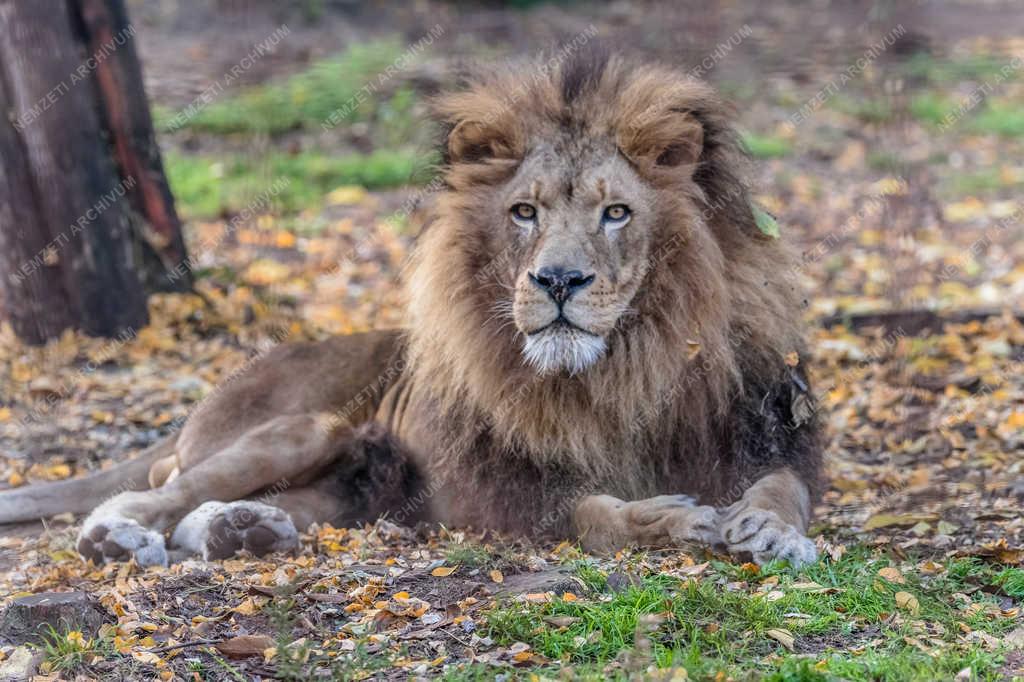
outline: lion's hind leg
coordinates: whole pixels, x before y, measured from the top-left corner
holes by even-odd
[[[276,417],[250,430],[229,446],[180,474],[162,486],[145,492],[124,492],[103,503],[88,516],[79,537],[78,549],[82,555],[99,563],[133,557],[141,564],[165,564],[169,561],[162,533],[205,503],[214,501],[231,503],[260,491],[301,486],[329,464],[337,450],[340,435],[332,427],[329,415],[305,414]],[[209,507],[190,522],[192,528],[202,519],[223,525],[223,517],[228,514],[239,528],[237,517],[241,508],[236,506],[211,512]],[[274,548],[289,541],[286,525],[268,523],[273,514],[261,509],[256,515],[265,523],[258,523],[257,537],[266,526],[283,532],[283,538],[265,543]],[[294,526],[289,532],[294,540]]]

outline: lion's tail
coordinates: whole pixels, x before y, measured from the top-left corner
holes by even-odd
[[[138,457],[88,477],[26,487],[0,492],[0,524],[38,520],[62,513],[87,513],[106,499],[121,492],[147,489],[149,470],[154,462],[174,453],[177,436],[172,435],[156,443],[141,453]]]

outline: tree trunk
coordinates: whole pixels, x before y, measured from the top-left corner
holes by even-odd
[[[146,291],[190,286],[184,246],[153,134],[138,61],[132,43],[134,37],[121,0],[75,0],[40,3],[0,0],[0,113],[0,204],[0,285],[5,313],[19,336],[31,343],[43,343],[70,326],[98,336],[116,336],[139,328],[147,323]]]

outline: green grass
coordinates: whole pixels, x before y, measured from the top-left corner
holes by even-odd
[[[742,137],[743,144],[747,150],[754,158],[763,159],[768,159],[785,157],[792,153],[792,147],[789,141],[780,137],[768,135],[760,135],[749,132],[745,132]]]
[[[882,149],[870,149],[866,155],[866,162],[870,168],[883,172],[899,174],[904,170],[906,163],[898,153]]]
[[[999,168],[985,168],[980,170],[968,171],[963,171],[952,175],[944,180],[942,187],[944,194],[952,198],[968,196],[991,195],[1005,188],[1019,187],[1020,183],[1008,179],[1003,176]]]
[[[892,118],[893,114],[892,108],[889,102],[883,99],[873,99],[865,95],[856,96],[839,93],[828,100],[827,106],[842,113],[852,116],[866,123],[882,123]]]
[[[909,104],[909,109],[912,116],[919,121],[928,125],[935,126],[941,125],[945,119],[957,110],[957,103],[945,97],[929,92],[914,97]]]
[[[1004,67],[1010,60],[1005,56],[977,54],[951,60],[919,52],[906,61],[902,66],[903,73],[909,78],[921,78],[935,84],[953,84],[963,81],[989,81],[1000,78]],[[1016,72],[1009,70],[1007,78],[1014,78]]]
[[[1017,104],[1006,102],[989,101],[979,114],[972,120],[969,126],[972,132],[984,134],[994,134],[1006,137],[1019,137],[1024,136],[1024,110]]]
[[[1014,568],[1007,568],[998,574],[995,578],[995,582],[1002,587],[1005,592],[1010,596],[1018,600],[1024,600],[1024,569]]]
[[[465,543],[458,543],[452,545],[446,549],[445,554],[446,562],[450,565],[460,565],[470,567],[482,567],[487,566],[493,563],[495,559],[495,555],[489,548],[480,545]]]
[[[165,156],[167,174],[180,211],[186,218],[207,218],[237,213],[275,186],[282,188],[270,198],[270,209],[277,213],[286,214],[320,206],[325,195],[335,188],[345,185],[360,185],[372,190],[412,184],[422,180],[433,159],[408,149],[375,151],[368,155],[355,154],[337,157],[311,152],[293,154],[273,153],[257,158],[241,156],[220,157],[188,156],[172,153]]]
[[[415,98],[410,90],[398,86],[399,78],[387,78],[384,73],[402,55],[405,48],[399,41],[377,41],[354,45],[337,57],[317,62],[305,71],[278,82],[254,87],[232,96],[213,92],[214,101],[204,107],[200,104],[191,110],[187,107],[179,111],[156,109],[154,115],[158,129],[166,132],[184,128],[216,134],[251,133],[274,134],[296,129],[320,130],[321,124],[329,120],[335,125],[363,121],[377,124],[388,129],[388,136],[407,137],[415,133],[416,121],[412,114]]]
[[[961,640],[961,625],[999,637],[1016,625],[1012,618],[993,617],[984,610],[967,611],[968,604],[992,605],[997,603],[976,586],[1002,583],[1005,591],[1021,588],[1021,572],[999,574],[983,564],[968,560],[953,561],[946,572],[931,577],[904,570],[906,584],[893,584],[877,575],[891,561],[863,550],[851,550],[839,562],[823,561],[795,576],[790,570],[771,566],[756,577],[728,564],[719,564],[695,582],[662,575],[648,576],[640,585],[602,599],[501,606],[487,615],[485,632],[502,645],[525,641],[536,652],[598,679],[602,670],[635,646],[639,623],[655,615],[661,620],[649,631],[650,659],[637,665],[684,668],[695,679],[713,678],[720,673],[738,679],[802,680],[833,679],[865,680],[948,679],[969,666],[979,679],[993,678],[1002,654]],[[906,591],[920,601],[917,614],[897,607],[895,592]],[[795,636],[796,656],[768,633],[781,628]],[[760,580],[777,575],[779,584],[757,590]],[[473,679],[474,669],[467,669],[449,679]],[[544,620],[559,617],[576,619],[561,626]],[[957,592],[973,593],[965,603],[950,596]],[[729,584],[746,579],[750,586],[729,588]],[[929,653],[912,644],[914,640],[926,643]]]
[[[41,646],[44,662],[50,671],[70,674],[85,668],[87,663],[95,657],[103,658],[115,655],[111,639],[98,637],[90,639],[83,637],[80,631],[58,631],[51,627],[48,632],[44,634]]]

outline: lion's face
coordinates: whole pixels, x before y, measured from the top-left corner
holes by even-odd
[[[509,276],[513,283],[511,314],[522,341],[521,351],[526,362],[540,373],[561,372],[578,373],[599,360],[606,351],[606,337],[629,308],[647,270],[652,228],[652,192],[613,146],[584,152],[582,165],[566,164],[562,153],[555,148],[539,149],[528,156],[510,181],[496,188],[498,213],[494,218],[493,229],[506,237],[496,241],[508,255]]]

